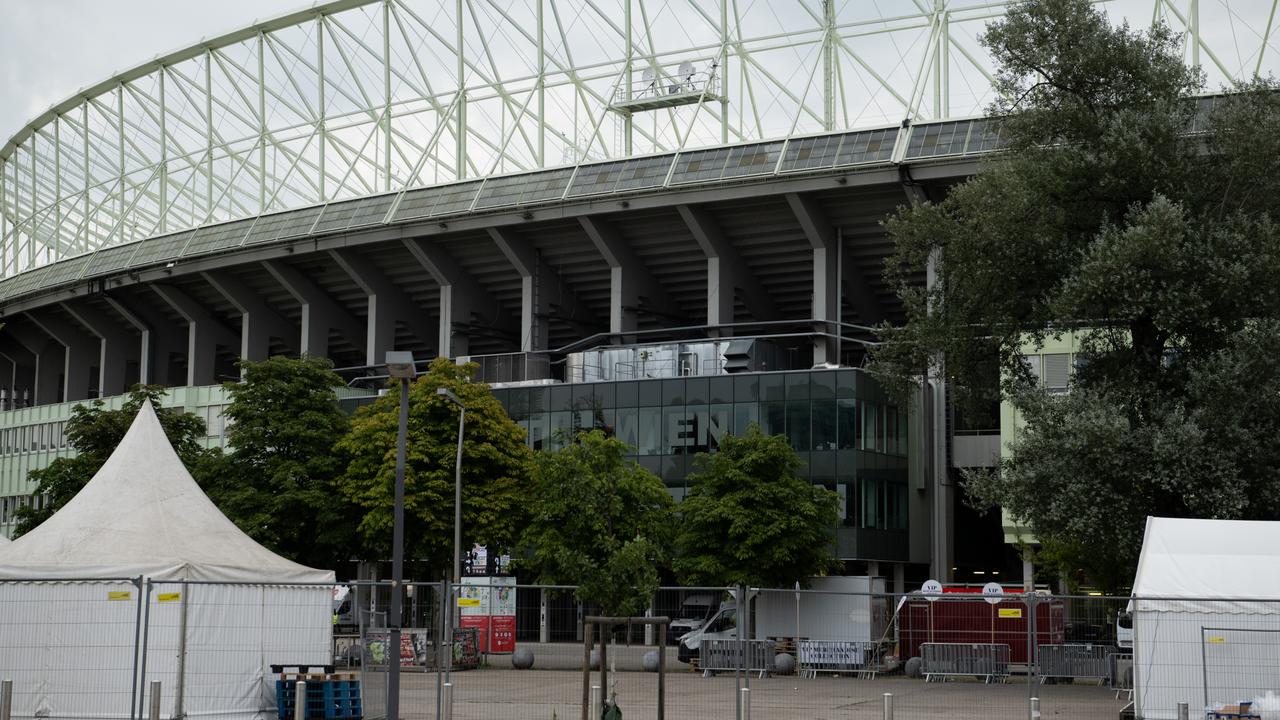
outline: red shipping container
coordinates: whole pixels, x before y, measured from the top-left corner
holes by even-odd
[[[932,602],[921,596],[909,596],[902,604],[898,614],[899,640],[899,657],[906,659],[920,655],[920,645],[927,642],[1005,644],[1010,647],[1010,662],[1026,664],[1028,655],[1028,627],[1031,613],[1025,600],[1005,599],[996,604],[989,603],[979,595],[949,588],[942,597]],[[1035,628],[1031,640],[1034,645],[1063,643],[1065,639],[1065,612],[1062,600],[1038,595],[1035,604]]]

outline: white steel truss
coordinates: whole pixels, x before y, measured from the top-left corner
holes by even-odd
[[[1011,0],[338,0],[268,21],[154,60],[83,91],[32,121],[0,149],[0,277],[123,242],[235,218],[447,181],[614,157],[850,128],[980,114],[992,99],[990,61],[977,40],[985,24],[1002,14]],[[1274,68],[1277,0],[1112,0],[1106,10],[1137,25],[1161,21],[1184,33],[1187,62],[1204,67],[1212,86],[1226,86]]]

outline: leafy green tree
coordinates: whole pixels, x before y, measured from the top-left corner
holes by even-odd
[[[59,510],[81,490],[101,467],[122,439],[145,401],[150,400],[166,435],[187,468],[199,479],[213,464],[221,453],[218,449],[206,449],[199,442],[206,434],[206,422],[194,415],[160,407],[166,391],[162,386],[140,385],[131,389],[123,406],[117,410],[107,410],[103,401],[95,400],[89,405],[79,404],[74,407],[65,427],[66,442],[78,453],[73,457],[56,459],[46,467],[29,473],[28,480],[35,483],[34,495],[46,497],[44,506],[26,505],[16,512],[15,538],[29,532]]]
[[[1088,0],[1028,0],[989,27],[982,40],[996,62],[999,99],[990,110],[1008,149],[944,196],[901,211],[888,222],[897,249],[886,270],[906,307],[906,325],[884,330],[886,342],[875,358],[875,368],[900,395],[930,367],[942,368],[963,401],[996,391],[981,378],[997,362],[1004,392],[1026,423],[997,472],[968,473],[971,500],[980,507],[1003,506],[1071,569],[1113,587],[1131,577],[1146,515],[1263,518],[1275,512],[1275,481],[1269,452],[1242,452],[1237,443],[1275,447],[1276,440],[1244,402],[1226,408],[1204,389],[1227,390],[1231,359],[1258,357],[1268,329],[1280,318],[1280,233],[1277,228],[1280,152],[1280,96],[1271,82],[1258,81],[1206,111],[1191,98],[1202,89],[1202,74],[1181,62],[1181,37],[1161,25],[1144,33],[1113,26]],[[1020,353],[1071,328],[1081,343],[1069,396],[1050,398],[1037,389]],[[1270,362],[1246,383],[1260,394],[1280,387],[1279,369]],[[923,288],[918,280],[932,263],[937,282]]]
[[[470,382],[476,365],[457,366],[446,358],[438,358],[411,384],[405,483],[406,557],[426,561],[438,570],[450,569],[453,549],[455,457],[459,408],[436,392],[438,388],[449,388],[467,406],[462,467],[462,533],[464,550],[476,543],[486,545],[493,554],[513,548],[528,511],[532,453],[525,444],[523,428],[513,422],[485,384]],[[394,385],[389,393],[357,411],[348,433],[337,445],[345,467],[336,482],[342,497],[360,508],[362,515],[358,528],[368,547],[389,558],[394,524],[394,493],[399,391]]]
[[[281,555],[314,567],[334,568],[358,555],[356,526],[360,520],[353,507],[341,499],[333,482],[344,467],[332,447],[348,432],[349,418],[338,406],[335,388],[343,384],[328,359],[273,357],[260,362],[241,361],[242,381],[225,384],[231,401],[222,414],[228,419],[226,438],[232,452],[222,458],[219,471],[207,474],[203,487],[220,509],[251,537]]]
[[[785,587],[834,568],[833,531],[838,515],[838,496],[834,492],[812,484],[799,476],[800,460],[784,436],[767,436],[754,424],[742,437],[725,436],[715,454],[700,453],[695,460],[697,472],[689,476],[690,489],[681,504],[675,570],[681,581],[691,585]]]
[[[600,607],[605,615],[632,616],[641,614],[659,586],[659,572],[669,563],[675,531],[674,500],[658,477],[626,457],[628,445],[597,430],[580,434],[566,448],[536,455],[529,523],[522,535],[519,565],[533,569],[540,583],[579,585],[579,599]]]

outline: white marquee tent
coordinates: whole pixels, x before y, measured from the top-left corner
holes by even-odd
[[[165,716],[215,716],[235,720],[274,717],[274,681],[269,664],[330,663],[333,572],[307,568],[278,556],[253,541],[226,518],[197,486],[166,438],[153,408],[145,403],[117,449],[80,493],[37,529],[0,548],[0,662],[0,676],[14,680],[14,718],[128,718],[131,708],[145,707],[148,684],[160,680]]]
[[[1269,690],[1280,691],[1280,522],[1150,518],[1147,524],[1133,591],[1135,710],[1138,718],[1160,720],[1176,718],[1176,704],[1186,701],[1195,715],[1201,707],[1252,700]]]

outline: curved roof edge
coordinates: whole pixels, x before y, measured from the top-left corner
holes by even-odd
[[[157,56],[147,61],[92,85],[84,87],[29,121],[12,136],[0,150],[0,160],[7,160],[19,144],[31,137],[36,130],[90,98],[100,95],[122,83],[141,78],[162,67],[175,64],[198,56],[207,50],[225,47],[250,38],[259,33],[290,27],[317,16],[335,13],[375,3],[381,0],[318,0],[311,5],[262,21],[257,21],[245,27],[211,38],[203,38],[195,44]]]

